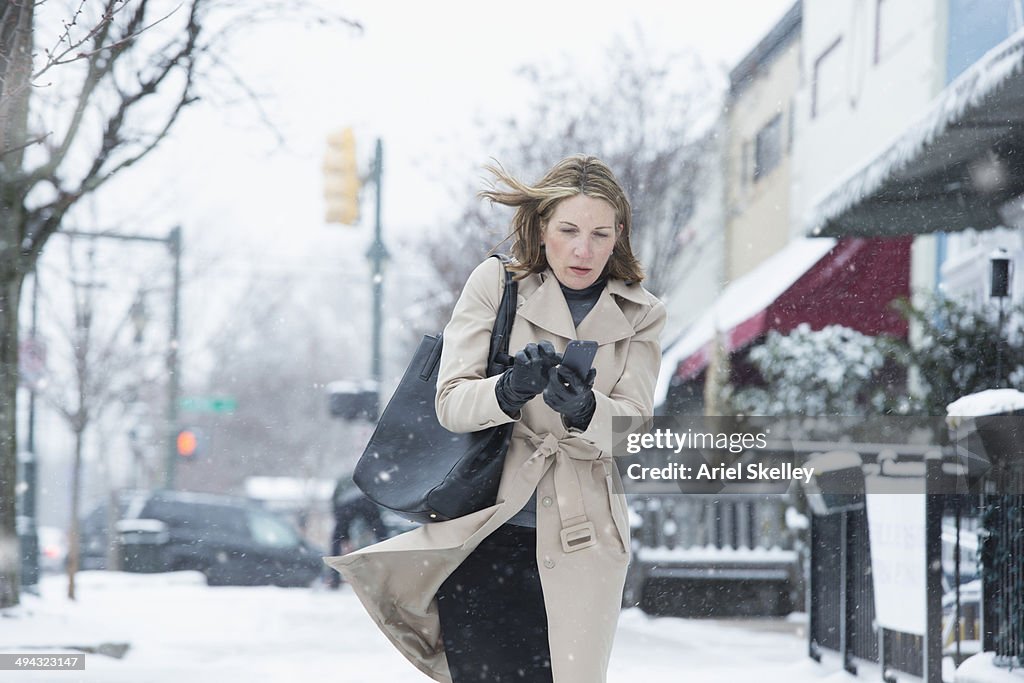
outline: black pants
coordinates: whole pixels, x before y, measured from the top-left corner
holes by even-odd
[[[447,659],[454,683],[482,682],[551,683],[551,676],[547,621],[536,558],[536,532],[534,528],[505,524],[488,536],[442,585],[437,594],[440,623]]]

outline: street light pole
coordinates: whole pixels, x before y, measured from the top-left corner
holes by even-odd
[[[990,254],[990,297],[999,299],[998,322],[996,348],[996,370],[997,388],[1004,388],[1006,385],[1004,381],[1002,365],[1004,313],[1004,299],[1010,295],[1011,261],[1007,249],[998,248]]]

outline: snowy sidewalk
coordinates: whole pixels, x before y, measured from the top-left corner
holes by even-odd
[[[0,652],[26,652],[34,646],[41,655],[68,651],[64,648],[130,645],[122,658],[87,653],[85,671],[2,673],[3,681],[35,681],[117,683],[260,681],[328,680],[358,683],[423,683],[428,680],[401,657],[371,623],[352,593],[344,587],[338,592],[308,589],[206,587],[200,574],[188,572],[153,575],[84,572],[79,575],[79,600],[73,604],[66,599],[64,577],[46,577],[41,584],[41,597],[25,595],[21,606],[0,612]],[[609,675],[610,683],[712,683],[730,683],[756,678],[759,683],[856,680],[807,659],[805,637],[795,633],[801,625],[769,620],[733,622],[652,618],[633,608],[623,612]]]

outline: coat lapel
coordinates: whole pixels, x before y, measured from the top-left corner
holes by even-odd
[[[522,292],[526,302],[518,309],[518,316],[547,331],[569,340],[576,338],[576,330],[566,302],[557,279],[549,270],[541,274],[532,276],[541,279],[540,285],[531,293],[527,291]]]
[[[582,321],[577,329],[578,339],[597,341],[599,345],[609,344],[630,337],[634,334],[634,329],[623,313],[617,300],[610,291],[612,283],[605,287],[594,307]]]
[[[540,328],[569,340],[575,339],[594,340],[600,345],[608,344],[630,337],[634,334],[633,326],[623,313],[618,300],[622,299],[642,304],[647,302],[642,290],[638,285],[631,286],[619,280],[610,280],[594,307],[577,328],[573,324],[572,318],[558,281],[549,269],[522,282],[520,290],[525,303],[518,309],[518,315]],[[536,277],[540,284],[530,288],[526,283]]]

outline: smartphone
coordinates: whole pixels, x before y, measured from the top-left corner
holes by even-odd
[[[571,340],[568,344],[562,356],[561,365],[571,368],[575,372],[582,378],[586,378],[590,370],[597,351],[598,345],[597,341],[591,341]]]

